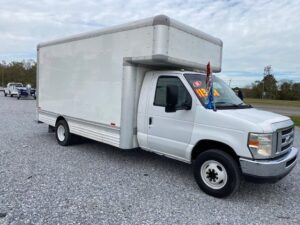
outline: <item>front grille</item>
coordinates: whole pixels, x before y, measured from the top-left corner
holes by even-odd
[[[292,147],[294,139],[294,127],[290,127],[286,128],[278,130],[277,135],[278,140],[277,145],[277,154],[280,154],[286,152]]]
[[[291,133],[293,131],[293,127],[283,130],[282,131],[282,135],[285,135]]]

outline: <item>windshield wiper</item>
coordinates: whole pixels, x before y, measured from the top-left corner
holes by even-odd
[[[238,105],[233,103],[221,101],[217,102],[215,102],[215,105],[219,105],[219,104],[223,106],[225,105],[226,106],[238,106]]]
[[[233,107],[235,108],[242,107],[253,108],[251,107],[253,106],[242,103],[236,104],[228,102],[217,102],[215,103],[216,107]]]

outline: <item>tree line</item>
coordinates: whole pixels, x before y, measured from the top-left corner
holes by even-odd
[[[271,78],[267,77],[269,78],[265,78],[261,81],[255,81],[252,85],[245,88],[243,90],[245,97],[252,98],[270,99],[289,100],[300,100],[300,83],[294,83],[293,81],[289,80],[282,80],[278,82],[274,77],[272,78]]]
[[[0,86],[4,87],[10,82],[19,82],[25,84],[23,85],[30,84],[32,85],[32,87],[36,87],[36,69],[37,65],[35,61],[33,60],[25,60],[21,62],[13,62],[7,63],[3,60],[0,64]]]
[[[262,80],[260,81],[258,80],[253,83],[249,86],[243,89],[245,97],[254,98],[268,99],[291,100],[300,100],[300,83],[294,83],[293,81],[289,80],[285,80],[277,81],[275,78],[274,74],[273,74],[271,65],[269,65],[264,68],[264,75]]]
[[[285,80],[277,81],[274,76],[273,74],[266,74],[261,81],[256,81],[251,85],[244,88],[243,89],[244,96],[247,98],[273,99],[286,100],[300,100],[300,83],[296,83],[290,80]]]

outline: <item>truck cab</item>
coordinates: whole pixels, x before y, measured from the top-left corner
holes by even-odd
[[[241,176],[261,181],[277,181],[289,173],[295,165],[298,151],[293,147],[294,131],[293,122],[287,117],[277,114],[256,109],[239,99],[229,86],[216,76],[213,77],[215,110],[206,109],[207,94],[205,81],[206,75],[201,73],[176,71],[151,71],[146,74],[143,83],[140,96],[138,110],[138,141],[141,148],[185,162],[194,164],[194,174],[197,182],[202,190],[211,195],[218,197],[223,197],[234,191],[239,184]]]

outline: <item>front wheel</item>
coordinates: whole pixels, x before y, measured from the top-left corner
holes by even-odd
[[[240,170],[236,161],[228,154],[223,151],[215,149],[211,149],[199,154],[194,164],[194,175],[197,182],[200,188],[206,193],[215,197],[222,198],[230,195],[234,193],[238,190],[240,183],[241,177]]]
[[[66,121],[64,120],[59,120],[56,125],[56,137],[58,144],[62,145],[63,146],[67,146],[71,144],[72,140],[72,135],[69,130],[69,127]]]

